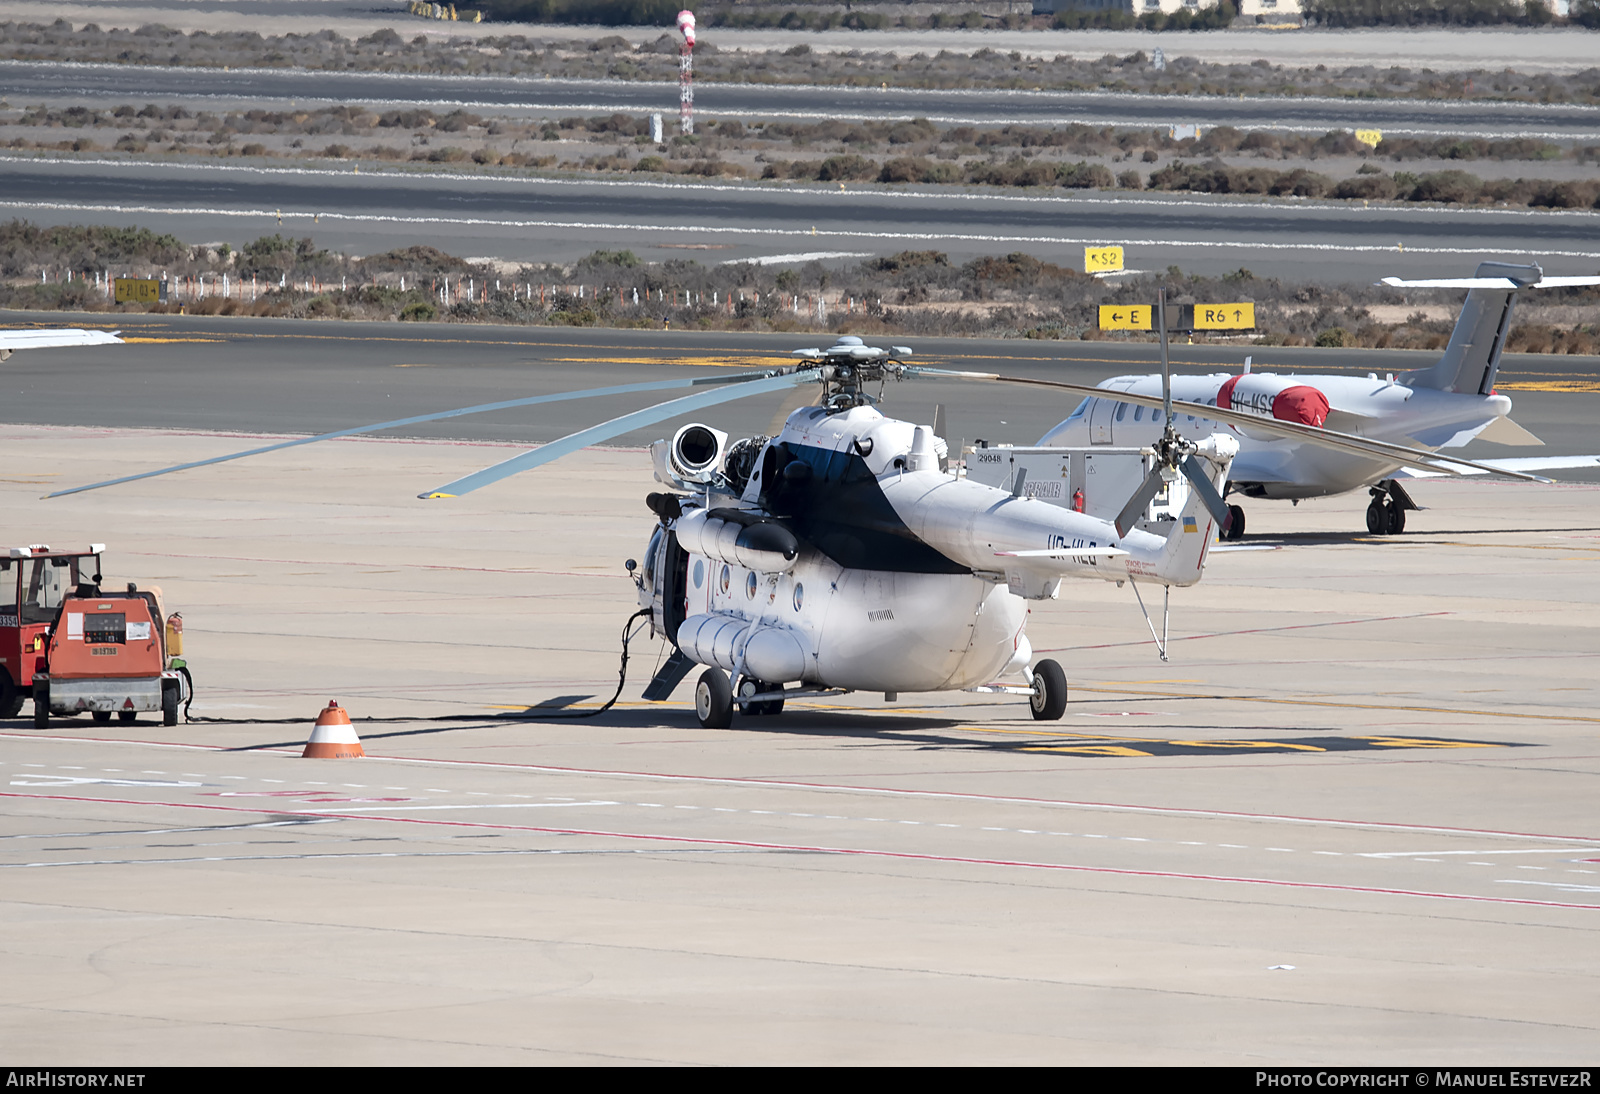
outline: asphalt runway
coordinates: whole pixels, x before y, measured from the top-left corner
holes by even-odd
[[[0,314],[5,326],[93,325],[118,327],[130,345],[22,352],[0,365],[0,403],[11,422],[50,425],[312,434],[519,397],[787,364],[792,350],[826,342],[827,335],[274,320],[232,317],[48,315],[12,312]],[[1596,453],[1595,424],[1600,418],[1600,358],[1557,355],[1507,355],[1496,387],[1516,400],[1512,418],[1546,442],[1544,449],[1475,442],[1460,453],[1485,458]],[[917,361],[934,366],[1095,384],[1111,376],[1159,371],[1158,346],[1148,343],[911,338]],[[932,421],[936,404],[944,406],[952,441],[1031,444],[1068,415],[1078,400],[1025,393],[1014,387],[920,380],[897,384],[885,391],[885,407],[905,419]],[[408,427],[394,435],[498,443],[541,444],[649,404],[650,396],[631,395],[521,408]],[[1256,371],[1393,374],[1433,363],[1436,353],[1180,344],[1171,347],[1175,372],[1238,371],[1248,353]],[[768,394],[679,419],[707,420],[738,437],[769,433],[786,397]],[[616,443],[642,447],[679,423],[672,422],[622,435]],[[1555,473],[1563,481],[1580,481],[1594,474],[1576,469]],[[109,466],[86,482],[112,477]],[[1280,507],[1263,501],[1251,510]]]
[[[599,718],[560,722],[550,712],[591,712],[615,684],[619,627],[634,603],[620,560],[641,551],[652,520],[638,500],[652,485],[640,451],[593,451],[454,502],[417,502],[414,486],[501,458],[504,441],[352,440],[44,503],[46,485],[201,456],[236,442],[188,427],[0,424],[0,511],[10,540],[108,544],[107,580],[157,583],[186,621],[186,653],[199,687],[193,712],[229,723],[0,723],[0,951],[6,963],[5,1043],[31,1066],[205,1064],[747,1063],[1293,1065],[1589,1065],[1595,1045],[1600,859],[1591,781],[1600,770],[1593,635],[1600,487],[1427,481],[1416,487],[1433,523],[1394,541],[1327,530],[1359,527],[1362,498],[1264,510],[1250,520],[1272,550],[1214,554],[1202,585],[1174,596],[1173,662],[1158,661],[1128,590],[1079,581],[1031,613],[1033,643],[1067,665],[1074,693],[1061,722],[1034,723],[1017,701],[943,694],[791,702],[783,715],[701,730],[683,694],[660,706],[637,700],[657,648],[641,639],[623,702]],[[143,412],[219,368],[221,343],[178,341],[131,346],[123,358],[61,360],[88,422],[143,385]],[[276,342],[277,382],[211,397],[266,426],[293,401],[311,413],[349,380],[351,344]],[[308,719],[333,697],[356,715],[367,759],[300,760]],[[472,347],[483,371],[512,370],[510,348]],[[466,380],[438,362],[382,374]],[[407,364],[469,349],[422,343]]]
[[[1102,92],[946,90],[699,82],[695,85],[696,114],[708,118],[895,119],[927,118],[944,124],[1158,127],[1181,123],[1315,133],[1342,129],[1377,128],[1394,136],[1538,137],[1566,141],[1600,139],[1594,108],[1568,104],[1396,99],[1182,96]],[[14,101],[90,105],[180,103],[194,110],[256,109],[293,104],[364,103],[380,109],[404,106],[558,116],[571,114],[677,112],[677,83],[237,68],[227,70],[161,66],[0,61],[0,88]]]
[[[294,168],[211,163],[143,164],[124,161],[38,158],[6,160],[7,185],[0,210],[39,223],[134,223],[190,241],[231,241],[236,247],[267,233],[311,235],[319,245],[364,255],[424,242],[453,254],[521,262],[570,262],[599,248],[627,247],[649,260],[682,259],[684,246],[709,248],[697,261],[724,262],[813,254],[867,254],[935,248],[957,260],[1017,250],[1078,268],[1085,245],[1122,244],[1131,270],[1171,266],[1217,275],[1245,266],[1259,275],[1358,282],[1387,275],[1438,276],[1469,272],[1483,259],[1539,261],[1550,274],[1591,273],[1600,258],[1600,213],[1431,208],[1297,200],[1066,192],[1045,195],[870,186],[716,184],[314,167]]]

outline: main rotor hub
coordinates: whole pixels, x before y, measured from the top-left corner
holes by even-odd
[[[866,345],[860,337],[843,335],[828,349],[814,348],[793,351],[792,355],[803,359],[803,366],[817,368],[825,392],[821,403],[831,414],[857,406],[869,405],[877,400],[862,389],[873,382],[880,384],[879,397],[886,380],[902,378],[906,366],[899,358],[910,356],[913,352],[909,347],[895,346],[888,350]]]

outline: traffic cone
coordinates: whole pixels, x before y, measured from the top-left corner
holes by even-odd
[[[336,700],[330,700],[328,706],[319,713],[312,733],[302,754],[302,758],[355,758],[364,757],[364,750],[345,710],[340,707]]]

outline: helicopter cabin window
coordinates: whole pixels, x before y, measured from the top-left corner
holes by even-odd
[[[1134,413],[1134,422],[1140,422],[1142,419],[1145,407],[1137,406]]]
[[[1115,419],[1118,422],[1124,421],[1125,416],[1128,408],[1128,404],[1124,403],[1118,403]]]

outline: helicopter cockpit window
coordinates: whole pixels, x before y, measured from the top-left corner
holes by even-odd
[[[1084,417],[1088,412],[1090,405],[1094,400],[1091,398],[1085,398],[1076,407],[1066,420],[1071,421]]]
[[[653,532],[644,557],[643,581],[646,586],[653,589],[655,585],[655,571],[660,551],[663,532],[662,526],[658,524]]]

